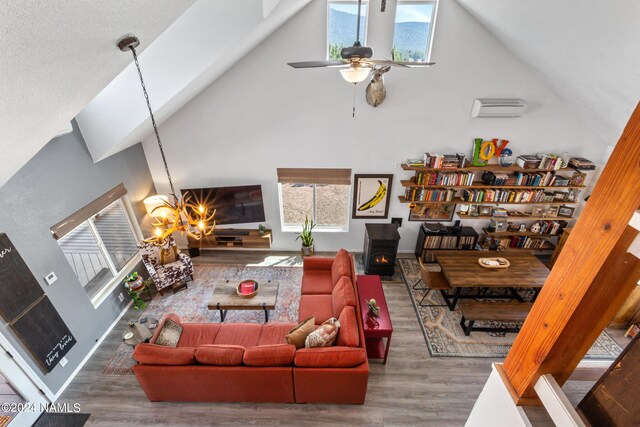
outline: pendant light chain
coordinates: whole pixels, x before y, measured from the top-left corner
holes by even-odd
[[[129,47],[133,55],[135,64],[137,69],[143,91],[146,102],[149,112],[162,159],[168,179],[170,186],[171,194],[174,199],[174,204],[178,205],[178,198],[176,194],[167,163],[166,159],[155,118],[151,107],[149,98],[144,81],[137,55],[134,47]]]

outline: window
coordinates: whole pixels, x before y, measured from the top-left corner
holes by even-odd
[[[349,219],[349,204],[351,185],[351,169],[278,169],[279,193],[281,216],[281,226],[283,231],[300,231],[307,216],[317,224],[313,231],[348,231]]]
[[[112,202],[113,198],[103,196],[52,228],[52,232],[73,271],[95,307],[103,301],[110,291],[122,281],[122,276],[128,273],[132,267],[131,263],[136,262],[138,234],[129,214],[125,200],[121,196]]]
[[[393,59],[397,61],[420,62],[425,62],[429,60],[433,34],[433,29],[435,21],[436,1],[421,1],[399,0],[397,4],[394,33],[393,46]]]
[[[327,58],[331,60],[337,60],[341,59],[340,51],[344,47],[352,46],[356,40],[357,14],[357,1],[349,0],[343,1],[328,1],[328,28],[327,32],[328,50]],[[363,1],[361,9],[360,28],[360,41],[363,46],[366,44],[367,2]]]

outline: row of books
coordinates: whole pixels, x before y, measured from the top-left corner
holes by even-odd
[[[544,220],[542,221],[538,221],[539,229],[539,233],[541,234],[556,235],[561,233],[562,231],[568,224],[565,220]],[[531,228],[532,231],[537,229],[534,224]]]
[[[454,189],[443,189],[431,190],[426,188],[408,187],[405,192],[405,197],[407,201],[419,201],[442,202],[446,202],[453,201],[456,193]]]
[[[521,155],[516,158],[516,165],[517,165],[524,169],[533,169],[556,170],[561,169],[565,164],[561,157],[555,154],[549,153],[550,154],[528,155]]]
[[[554,247],[552,244],[545,240],[540,238],[524,236],[515,236],[511,237],[503,237],[497,238],[487,237],[485,243],[488,245],[496,244],[500,246],[511,248],[530,249],[553,249]]]
[[[553,172],[547,172],[529,173],[517,172],[515,175],[515,185],[520,186],[564,186],[568,185],[569,179],[563,176],[557,175]]]
[[[449,169],[464,168],[466,161],[466,156],[462,153],[452,154],[448,154],[430,153],[426,152],[423,157],[423,166],[429,168],[436,168]]]
[[[491,189],[477,189],[472,190],[464,190],[462,194],[462,200],[469,202],[492,202],[515,203],[536,203],[545,201],[547,194],[542,189],[534,190],[513,190]],[[551,200],[553,202],[554,195],[550,194]]]
[[[429,173],[422,171],[417,171],[414,177],[414,182],[419,185],[439,185],[462,186],[471,186],[475,177],[475,172],[461,172],[449,173],[443,172]]]

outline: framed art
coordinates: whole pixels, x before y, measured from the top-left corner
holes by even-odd
[[[534,206],[532,210],[532,216],[536,217],[540,217],[543,215],[544,211],[544,207],[542,206]]]
[[[569,218],[573,217],[574,212],[575,208],[570,206],[562,205],[559,209],[557,215],[561,217],[565,217]]]
[[[492,206],[482,205],[480,205],[479,208],[479,215],[482,216],[491,216],[492,214]]]
[[[410,210],[409,217],[409,221],[452,221],[455,204],[434,204],[432,205],[416,205],[416,207]]]
[[[390,201],[393,175],[391,174],[386,175],[370,174],[354,174],[354,184],[352,216],[353,219],[364,218],[377,218],[384,219],[388,217],[388,213]]]
[[[555,217],[558,216],[558,206],[554,205],[552,206],[550,206],[548,211],[547,212],[547,216],[551,217]]]

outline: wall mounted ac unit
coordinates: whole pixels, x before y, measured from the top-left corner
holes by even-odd
[[[471,113],[471,117],[520,117],[525,113],[527,105],[526,100],[515,98],[476,98],[473,102]]]

